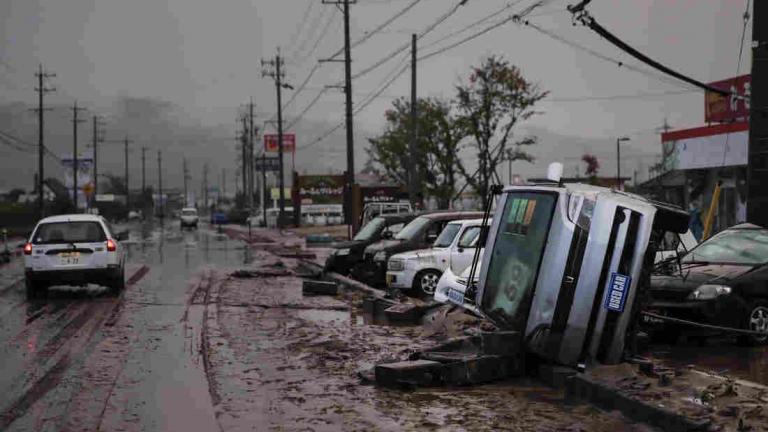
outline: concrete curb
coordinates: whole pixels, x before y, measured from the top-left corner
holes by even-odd
[[[598,382],[582,374],[577,374],[566,379],[566,397],[572,399],[586,401],[608,411],[617,410],[627,417],[637,421],[643,422],[660,428],[666,431],[700,431],[707,430],[710,424],[709,420],[697,420],[686,417],[663,407],[653,405],[630,397],[613,388]]]

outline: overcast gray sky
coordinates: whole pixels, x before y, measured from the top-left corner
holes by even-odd
[[[304,80],[318,58],[327,57],[343,45],[342,15],[333,7],[314,0],[5,0],[0,3],[0,104],[16,101],[35,103],[33,72],[39,62],[58,74],[51,82],[59,89],[48,98],[54,104],[70,104],[76,98],[90,107],[108,106],[119,96],[160,99],[178,106],[189,121],[234,135],[236,112],[252,95],[263,120],[275,110],[275,90],[271,81],[261,78],[261,59],[275,54],[278,46],[287,57],[287,80],[296,86]],[[550,158],[562,155],[570,166],[587,150],[603,158],[603,174],[613,174],[614,137],[629,134],[633,140],[625,146],[627,173],[640,167],[642,179],[660,146],[655,130],[666,118],[675,129],[703,124],[703,94],[672,80],[653,78],[604,61],[511,22],[476,39],[423,62],[419,67],[419,95],[451,98],[454,87],[483,56],[500,53],[522,68],[525,75],[552,93],[540,106],[543,112],[525,127],[543,137],[538,154]],[[745,0],[594,0],[589,8],[598,21],[632,45],[666,65],[706,82],[735,76]],[[460,0],[422,0],[399,19],[353,50],[353,74],[371,65],[452,8]],[[584,46],[633,65],[639,65],[585,27],[573,26],[565,7],[575,1],[551,0],[530,15],[531,22]],[[298,144],[303,145],[344,119],[343,95],[338,91],[327,91],[296,128]],[[383,113],[394,97],[409,95],[409,74],[405,74],[355,118],[358,164],[364,160],[364,138],[382,129]],[[356,40],[414,0],[359,0],[352,8],[352,40]],[[422,48],[514,1],[471,0],[419,42]],[[312,172],[344,167],[342,128],[326,140],[297,155],[297,169]],[[323,63],[286,112],[288,120],[301,111],[325,85],[337,83],[343,76],[342,63]],[[354,83],[354,101],[364,100],[400,62],[399,56]],[[468,32],[423,49],[426,54],[533,4],[534,0],[523,0],[507,11]],[[228,160],[234,165],[235,140],[224,146],[211,144],[211,158],[224,168]],[[539,174],[550,160],[540,159],[536,165],[515,167],[524,174]],[[589,100],[583,99],[661,92],[670,94],[627,99]],[[740,71],[748,74],[751,58],[747,47]],[[328,30],[312,50],[327,24]]]

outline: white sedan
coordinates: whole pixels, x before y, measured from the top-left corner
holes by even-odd
[[[116,235],[103,217],[95,215],[78,214],[47,217],[39,221],[24,248],[25,277],[27,298],[34,298],[45,294],[50,285],[76,285],[83,286],[89,283],[94,283],[106,286],[115,294],[120,292],[125,287],[124,274],[125,254],[124,247],[119,241],[125,237]]]

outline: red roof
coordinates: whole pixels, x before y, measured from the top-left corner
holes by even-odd
[[[718,135],[729,133],[741,132],[749,130],[749,122],[734,122],[701,127],[662,133],[661,138],[662,142],[678,141],[678,140]]]

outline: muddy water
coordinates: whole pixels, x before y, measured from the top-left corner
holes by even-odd
[[[747,347],[737,346],[733,340],[729,339],[712,338],[696,344],[690,343],[683,343],[673,346],[656,346],[649,350],[647,355],[663,360],[670,365],[682,367],[693,365],[696,369],[723,374],[759,383],[768,386],[768,346],[758,347]]]

